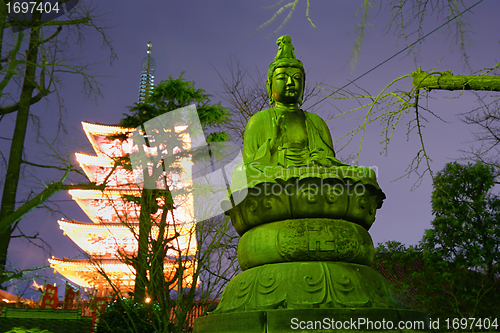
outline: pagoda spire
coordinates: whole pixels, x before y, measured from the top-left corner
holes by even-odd
[[[140,83],[138,103],[145,102],[154,86],[155,59],[151,55],[151,51],[152,43],[148,42],[147,56],[143,59],[142,64],[142,70]]]

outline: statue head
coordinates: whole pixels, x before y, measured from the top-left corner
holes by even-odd
[[[294,48],[292,44],[292,38],[286,35],[278,38],[277,43],[279,49],[274,61],[269,66],[266,85],[270,104],[272,105],[277,101],[284,103],[295,103],[302,104],[305,82],[305,71],[302,62],[296,59],[294,52]],[[301,91],[287,90],[287,81],[291,86],[292,84]]]

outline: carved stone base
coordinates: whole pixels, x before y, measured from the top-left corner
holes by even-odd
[[[193,333],[279,333],[300,332],[329,333],[333,332],[342,333],[363,332],[396,333],[430,332],[429,321],[426,315],[420,312],[403,309],[357,308],[346,308],[342,309],[308,309],[255,311],[212,314],[195,319]]]
[[[213,313],[253,311],[274,309],[351,308],[397,308],[402,306],[392,297],[392,291],[386,279],[379,273],[368,266],[350,263],[338,262],[295,262],[268,264],[249,269],[241,273],[231,280],[225,289],[218,307]]]
[[[277,167],[265,167],[265,171],[256,170],[257,174],[245,175],[245,171],[233,172],[232,193],[232,202],[227,196],[220,205],[230,216],[235,230],[241,235],[254,227],[268,223],[290,219],[315,218],[341,219],[358,224],[369,230],[375,220],[376,210],[380,208],[386,196],[380,189],[376,181],[374,171],[368,168],[362,167],[344,166],[346,167],[293,167],[289,168]],[[233,185],[240,180],[244,180],[242,185]]]
[[[238,261],[243,271],[247,269],[265,264],[287,262],[324,261],[349,262],[367,265],[371,265],[374,255],[374,249],[372,240],[365,228],[354,223],[338,219],[304,218],[273,222],[257,226],[246,232],[241,238],[238,248]]]

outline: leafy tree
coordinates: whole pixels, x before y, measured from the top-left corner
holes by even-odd
[[[411,246],[406,249],[405,245],[395,241],[390,241],[378,245],[375,250],[375,259],[373,263],[373,268],[383,274],[392,285],[394,296],[400,303],[413,309],[419,308],[421,310],[420,304],[417,293],[419,292],[421,274],[426,274],[422,272],[423,264],[423,259],[421,255],[421,251],[418,246]],[[427,313],[429,313],[428,309],[425,309]]]
[[[128,324],[127,329],[132,332],[140,332],[146,326],[157,332],[182,332],[189,326],[188,317],[196,298],[206,299],[216,297],[222,290],[224,284],[235,274],[236,250],[228,218],[218,217],[204,221],[199,221],[194,225],[181,225],[182,220],[177,216],[177,208],[186,203],[175,199],[193,193],[189,185],[180,189],[170,177],[182,170],[178,163],[183,157],[190,157],[196,162],[203,153],[186,146],[183,141],[186,135],[196,135],[196,127],[175,117],[180,113],[170,112],[194,103],[208,143],[225,141],[228,135],[218,129],[227,119],[227,110],[219,104],[211,104],[209,95],[200,89],[195,89],[193,82],[185,81],[181,74],[179,78],[162,81],[151,93],[144,103],[136,103],[121,122],[120,126],[137,129],[131,135],[136,150],[120,162],[130,170],[139,167],[144,178],[139,196],[128,195],[124,198],[140,207],[138,232],[130,221],[121,221],[133,232],[138,242],[138,252],[132,255],[120,253],[122,260],[136,269],[134,300],[124,301],[117,290],[117,305],[110,309],[111,313],[122,312],[121,318]],[[146,312],[139,330],[134,325],[135,320],[128,313],[138,307]],[[100,325],[103,332],[116,331],[113,322],[114,315],[105,315]],[[169,274],[163,270],[166,258],[174,262],[174,272]],[[181,236],[188,236],[187,248],[180,243]],[[174,115],[164,121],[161,115]],[[190,255],[189,249],[196,249],[195,255]],[[151,128],[149,120],[154,120],[155,124]]]
[[[399,242],[387,242],[377,247],[373,267],[387,278],[392,287],[395,298],[403,305],[415,310],[423,312],[434,320],[441,318],[440,322],[443,326],[444,331],[448,331],[443,320],[447,318],[457,318],[476,317],[487,318],[499,310],[492,307],[495,303],[494,295],[490,294],[488,298],[480,299],[488,305],[478,307],[471,303],[478,300],[478,295],[474,290],[475,286],[481,285],[484,275],[467,269],[461,269],[435,255],[431,252],[423,249],[422,245],[412,246],[407,247]]]
[[[474,308],[486,306],[485,298],[494,293],[498,302],[500,287],[499,282],[500,234],[500,198],[492,192],[494,184],[495,172],[493,167],[480,163],[464,165],[455,162],[447,164],[443,170],[437,173],[434,180],[434,190],[432,194],[432,207],[435,218],[432,222],[433,228],[426,231],[423,240],[423,247],[441,260],[443,269],[451,267],[463,270],[477,271],[482,277],[480,285],[467,287],[477,296],[473,299],[464,299],[473,303]],[[458,312],[471,311],[471,307],[463,311],[457,303]]]
[[[435,218],[432,222],[433,229],[427,230],[423,240],[425,248],[437,254],[445,260],[452,261],[460,267],[477,270],[486,274],[489,278],[493,278],[498,269],[498,261],[500,257],[500,198],[492,192],[495,176],[495,172],[493,168],[478,162],[474,164],[463,165],[456,162],[446,164],[443,170],[437,173],[434,180],[434,190],[432,194],[432,207]]]
[[[434,318],[485,318],[494,317],[500,312],[500,272],[498,260],[500,256],[500,198],[492,192],[495,174],[493,167],[480,163],[464,165],[455,162],[447,164],[443,170],[437,173],[434,179],[434,190],[432,194],[432,207],[435,218],[432,222],[432,229],[427,230],[420,244],[415,246],[406,247],[400,243],[392,242],[380,245],[377,249],[375,268],[382,272],[393,284],[396,296],[401,302],[413,308],[427,313]]]
[[[138,143],[139,154],[142,165],[144,178],[144,188],[142,189],[138,256],[136,265],[137,273],[134,295],[139,302],[144,298],[147,265],[147,255],[151,230],[151,215],[161,208],[164,215],[169,212],[173,213],[174,208],[171,194],[166,181],[163,182],[166,187],[166,191],[154,191],[159,177],[167,177],[166,172],[175,171],[174,167],[175,161],[170,160],[173,153],[161,152],[160,145],[164,145],[168,147],[183,147],[183,134],[190,132],[189,126],[184,130],[178,131],[174,128],[176,124],[163,124],[170,127],[169,131],[148,131],[147,146],[154,146],[158,151],[153,167],[153,171],[150,176],[149,168],[144,145]],[[137,103],[130,109],[131,113],[120,122],[120,126],[131,128],[137,128],[142,126],[142,133],[136,132],[133,142],[141,142],[141,136],[145,135],[144,123],[158,116],[192,104],[196,105],[201,125],[207,128],[211,126],[219,126],[227,120],[227,110],[221,107],[220,103],[211,106],[209,97],[204,90],[195,88],[193,82],[184,81],[182,75],[176,80],[171,78],[155,87],[145,103]],[[207,143],[224,141],[228,138],[224,132],[216,131],[207,135]],[[156,271],[161,271],[158,280],[163,280],[163,262],[162,258],[158,258],[158,263],[161,267]],[[164,207],[158,207],[155,203],[159,196],[163,196]],[[177,153],[176,159],[193,152],[185,150],[181,153]],[[161,217],[163,224],[160,229],[165,229],[166,216]],[[164,250],[163,258],[166,254],[166,249],[163,245]],[[159,286],[158,290],[164,290],[163,286]],[[156,279],[151,275],[152,281]]]
[[[153,319],[162,315],[162,309],[155,303],[140,303],[130,298],[118,298],[117,300],[107,305],[104,314],[99,317],[96,329],[96,333],[132,332],[141,333],[151,333],[155,331],[153,323]]]
[[[0,71],[2,78],[0,82],[0,121],[10,121],[4,116],[16,114],[15,122],[12,124],[13,134],[11,138],[1,138],[11,141],[9,149],[1,152],[2,161],[6,170],[2,181],[2,197],[0,207],[0,284],[9,279],[6,267],[8,246],[12,237],[26,237],[19,229],[20,219],[31,210],[39,206],[58,191],[79,188],[100,188],[90,183],[70,185],[65,183],[70,173],[75,170],[70,160],[63,157],[50,145],[58,164],[51,165],[31,160],[25,156],[25,142],[30,124],[37,128],[41,121],[33,112],[32,107],[46,97],[52,94],[61,102],[61,97],[58,90],[64,72],[81,75],[90,96],[100,92],[94,77],[88,73],[88,65],[81,65],[75,60],[69,58],[70,50],[69,45],[74,43],[73,37],[79,42],[84,40],[84,35],[92,30],[102,36],[104,45],[110,47],[112,60],[115,55],[102,29],[94,21],[95,10],[80,3],[65,14],[64,19],[48,21],[44,19],[39,11],[34,11],[31,17],[11,18],[7,19],[7,1],[0,2]],[[26,168],[32,176],[40,168],[56,169],[60,173],[54,182],[36,180],[43,190],[32,192],[23,198],[19,193],[26,178],[21,176],[27,173]],[[64,10],[64,4],[70,1],[59,1],[60,10]],[[49,143],[45,138],[39,138],[40,142]],[[19,235],[13,234],[16,229],[20,231]],[[44,2],[36,0],[36,5]],[[61,103],[59,111],[63,111]]]

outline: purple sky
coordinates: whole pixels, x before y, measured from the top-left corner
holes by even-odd
[[[215,68],[225,77],[229,76],[227,65],[233,55],[253,74],[257,68],[263,75],[277,52],[276,38],[284,34],[292,36],[296,55],[305,65],[308,82],[340,87],[387,59],[405,46],[404,41],[384,29],[388,21],[389,11],[384,7],[372,9],[367,32],[356,67],[350,71],[350,56],[355,38],[354,28],[361,18],[353,16],[362,1],[312,1],[310,15],[317,28],[312,28],[305,16],[305,0],[300,3],[291,20],[279,33],[266,38],[284,18],[284,14],[274,24],[258,32],[254,30],[271,17],[277,8],[264,9],[278,1],[272,0],[246,1],[222,0],[158,1],[125,1],[110,0],[95,3],[102,15],[102,25],[110,27],[107,33],[119,57],[110,67],[108,51],[100,49],[102,42],[96,34],[88,36],[82,48],[74,50],[83,63],[96,63],[93,71],[101,76],[103,98],[93,101],[83,97],[81,78],[74,76],[64,77],[64,87],[61,91],[67,111],[63,119],[68,129],[66,147],[73,160],[75,151],[91,152],[91,147],[82,130],[81,121],[116,124],[130,105],[137,101],[142,59],[146,56],[146,42],[153,42],[152,54],[156,61],[155,83],[184,73],[184,77],[214,96],[213,101],[219,101],[222,90]],[[397,129],[386,155],[381,155],[381,127],[378,122],[368,126],[359,164],[378,167],[378,180],[387,197],[370,232],[375,243],[393,240],[409,245],[418,243],[432,220],[430,198],[432,189],[430,177],[426,177],[420,187],[411,191],[416,175],[393,181],[402,175],[419,148],[419,141],[415,133],[406,137],[406,123],[412,118],[408,114]],[[499,62],[500,1],[486,0],[465,16],[469,24],[466,47],[469,57],[470,69],[464,65],[459,46],[454,43],[448,27],[444,27],[431,35],[421,44],[416,60],[405,52],[357,81],[357,85],[376,95],[391,81],[410,72],[420,66],[425,70],[453,70],[453,74],[466,74],[484,67],[491,67]],[[475,128],[460,121],[460,114],[480,106],[471,92],[431,92],[428,106],[446,122],[429,116],[423,132],[434,172],[442,169],[445,163],[462,157],[460,150],[467,150],[475,143],[472,134]],[[81,252],[59,228],[57,221],[62,215],[53,216],[39,209],[30,213],[22,223],[26,232],[38,232],[52,247],[54,257],[76,257]],[[19,268],[47,264],[47,255],[21,241],[13,241],[9,253],[11,262]],[[66,192],[54,196],[66,218],[86,222],[90,221]],[[43,119],[43,130],[49,141],[54,131],[50,121],[54,117],[56,103],[52,96],[48,104],[42,103],[31,109]],[[323,119],[338,114],[337,108],[344,111],[356,107],[356,103],[329,99],[313,108]],[[356,117],[347,116],[327,123],[335,140],[361,123]],[[342,151],[338,151],[342,144],[336,143],[337,156],[344,157],[357,151],[360,135]],[[428,33],[444,21],[433,16],[425,21],[424,33]],[[0,130],[8,137],[14,116],[0,122]],[[407,79],[398,87],[411,89],[411,80]],[[41,189],[40,182],[29,184],[34,188]],[[30,145],[29,149],[35,157],[34,146]],[[410,43],[418,37],[410,35]]]

